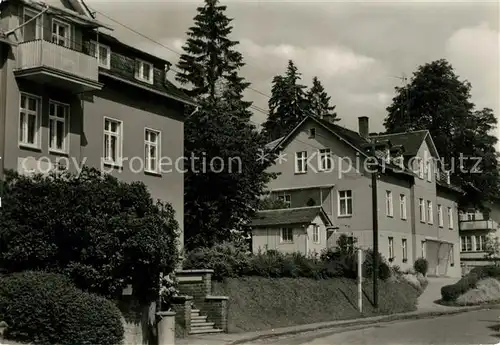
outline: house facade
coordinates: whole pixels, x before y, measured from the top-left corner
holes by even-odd
[[[429,261],[430,275],[460,276],[460,255],[459,248],[457,191],[444,177],[437,151],[428,132],[422,131],[391,135],[369,135],[368,117],[360,117],[358,133],[332,123],[326,119],[308,117],[287,136],[269,144],[269,148],[280,152],[287,159],[273,165],[270,170],[279,174],[268,186],[271,197],[281,199],[291,208],[310,206],[321,206],[332,222],[332,226],[327,233],[325,247],[335,247],[339,234],[345,234],[357,239],[358,246],[365,249],[373,246],[372,199],[371,177],[376,165],[380,168],[377,181],[377,194],[379,238],[379,252],[393,264],[405,269],[411,268],[417,258],[424,257]]]
[[[126,182],[141,181],[147,185],[153,197],[172,204],[181,229],[183,225],[183,175],[176,162],[183,157],[183,117],[185,105],[193,103],[167,80],[168,62],[127,45],[100,31],[110,29],[98,22],[81,0],[63,0],[49,4],[30,0],[9,0],[0,2],[0,158],[0,179],[6,169],[14,169],[21,173],[46,173],[54,169],[76,172],[84,165],[97,168]]]
[[[463,273],[466,273],[474,267],[487,265],[493,263],[490,259],[486,257],[487,253],[486,243],[488,238],[494,239],[495,237],[500,239],[500,204],[496,203],[492,203],[488,205],[489,210],[488,214],[475,209],[469,209],[460,213],[459,217],[460,241],[460,251]]]

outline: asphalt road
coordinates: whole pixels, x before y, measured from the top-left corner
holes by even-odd
[[[294,336],[263,340],[257,344],[290,345],[403,345],[409,344],[422,345],[449,345],[494,344],[500,344],[500,309],[494,310],[475,311],[449,316],[443,316],[435,318],[387,323],[383,323],[367,328],[354,327],[347,331],[340,332],[332,329],[316,331]]]

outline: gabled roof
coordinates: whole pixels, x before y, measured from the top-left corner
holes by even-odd
[[[319,214],[323,219],[327,226],[332,225],[332,222],[321,206],[311,206],[313,207],[290,208],[283,209],[265,210],[258,211],[248,226],[253,227],[278,226],[282,226],[296,224],[302,224],[309,225]]]

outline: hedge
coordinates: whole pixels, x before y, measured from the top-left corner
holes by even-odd
[[[120,344],[123,339],[124,331],[119,310],[113,303],[99,296],[84,292],[76,288],[66,276],[53,273],[28,271],[4,276],[0,281],[0,319],[6,322],[8,326],[5,336],[7,339],[38,344],[83,345],[109,345]]]
[[[255,254],[249,253],[229,243],[222,243],[210,248],[199,248],[187,253],[183,265],[184,269],[214,269],[213,279],[221,281],[225,278],[232,278],[246,276],[256,276],[276,278],[283,277],[295,278],[302,277],[317,279],[323,279],[335,277],[357,278],[357,258],[354,253],[329,250],[323,251],[320,256],[306,256],[300,253],[294,253],[286,254],[273,250]],[[383,257],[379,253],[379,278],[386,281],[391,275],[391,270]],[[363,265],[364,277],[372,276],[372,264],[373,258],[371,251],[367,251]]]

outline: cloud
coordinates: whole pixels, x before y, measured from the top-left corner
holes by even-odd
[[[482,23],[472,27],[463,28],[455,32],[448,40],[446,44],[446,51],[450,62],[453,66],[460,77],[469,81],[472,86],[471,94],[473,100],[478,108],[488,107],[493,109],[497,117],[500,118],[500,89],[499,85],[500,69],[500,56],[499,52],[500,42],[500,32],[492,28],[486,23]],[[497,137],[500,137],[500,127],[497,132]]]

